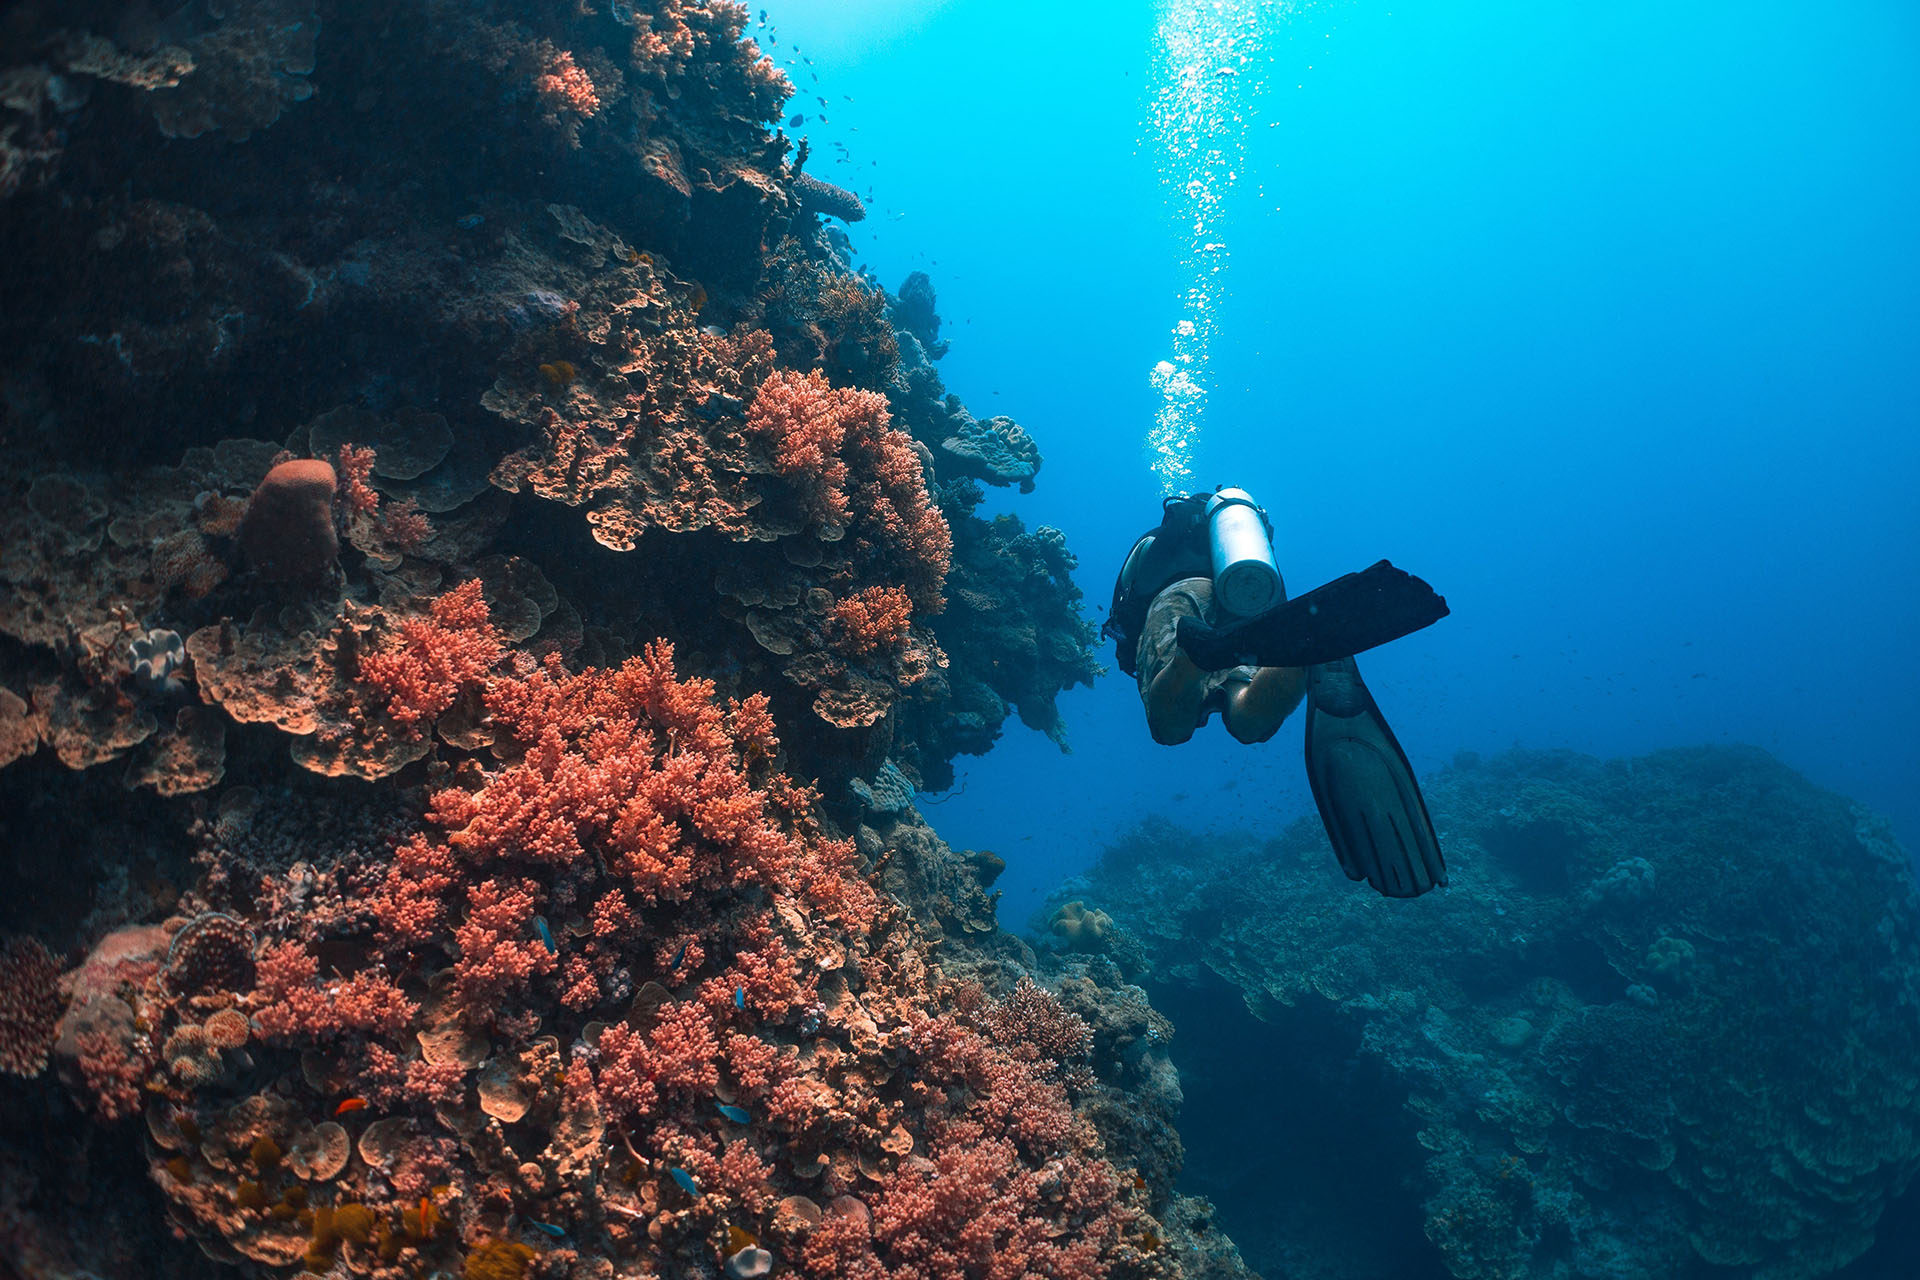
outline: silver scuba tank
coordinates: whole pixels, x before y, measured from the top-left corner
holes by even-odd
[[[1284,600],[1284,590],[1264,516],[1247,492],[1236,487],[1219,489],[1209,501],[1207,509],[1215,604],[1224,611],[1243,618],[1261,614]]]

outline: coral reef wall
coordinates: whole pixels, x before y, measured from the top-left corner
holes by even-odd
[[[359,5],[249,0],[228,5],[21,4],[1,18],[0,145],[4,150],[0,403],[8,453],[4,633],[34,647],[76,650],[71,664],[122,665],[137,629],[192,630],[254,612],[227,579],[240,566],[285,579],[235,520],[282,451],[342,468],[340,449],[354,445],[366,473],[350,498],[348,582],[394,602],[452,584],[488,554],[520,553],[540,614],[518,605],[517,637],[570,653],[631,653],[654,635],[696,642],[707,668],[774,695],[789,744],[814,754],[831,793],[890,758],[915,781],[942,785],[955,752],[985,750],[1010,712],[1058,737],[1054,695],[1097,671],[1058,535],[973,518],[980,482],[1031,485],[1039,451],[1009,418],[978,423],[945,391],[919,338],[894,324],[889,294],[851,272],[831,233],[796,200],[787,137],[770,127],[792,87],[744,34],[747,10],[727,5]],[[218,752],[216,721],[148,725],[148,708],[62,747],[75,763],[143,751],[161,790],[190,790]],[[29,700],[52,676],[16,659],[3,681],[35,711],[9,718],[57,745],[76,716],[103,716],[99,677]],[[907,314],[931,338],[939,323],[924,279]],[[1006,645],[1001,662],[969,652],[984,635]]]
[[[1396,1154],[1372,1171],[1376,1230],[1399,1220],[1400,1180],[1419,1188],[1407,1208],[1449,1274],[1469,1280],[1548,1276],[1813,1278],[1829,1275],[1870,1248],[1881,1213],[1920,1168],[1920,895],[1910,861],[1881,820],[1812,785],[1755,748],[1697,748],[1608,763],[1569,753],[1514,753],[1486,761],[1466,759],[1431,781],[1429,800],[1448,854],[1452,888],[1411,905],[1352,890],[1339,876],[1318,827],[1303,822],[1272,841],[1206,840],[1160,823],[1117,845],[1073,895],[1112,917],[1104,947],[1122,967],[1196,1011],[1181,1027],[1192,1059],[1272,1054],[1263,1103],[1229,1135],[1241,1169],[1276,1186],[1247,1148],[1285,1159],[1254,1135],[1276,1111],[1298,1112],[1296,1133],[1322,1129]],[[1203,1114],[1188,1127],[1190,1143],[1219,1149],[1227,1136],[1202,1138]],[[1251,1253],[1257,1265],[1285,1253],[1284,1238]]]
[[[27,1275],[206,1275],[209,1258],[255,1275],[534,1276],[1162,1277],[1245,1274],[1203,1206],[1174,1196],[1165,1052],[1141,993],[1111,971],[1035,984],[1036,959],[993,922],[992,858],[951,852],[912,813],[913,788],[947,785],[955,753],[986,751],[1010,714],[1064,744],[1054,698],[1098,671],[1060,534],[974,515],[986,485],[1033,485],[1039,449],[1012,419],[975,420],[941,385],[934,291],[922,276],[894,296],[857,272],[824,216],[858,217],[858,202],[807,175],[777,124],[791,85],[749,36],[750,11],[722,0],[22,2],[0,14],[0,822],[0,1257]]]

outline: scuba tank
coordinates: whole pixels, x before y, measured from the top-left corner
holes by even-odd
[[[1284,585],[1275,560],[1267,517],[1245,490],[1231,487],[1218,490],[1207,503],[1208,536],[1216,605],[1225,612],[1244,618],[1260,614],[1285,600]]]

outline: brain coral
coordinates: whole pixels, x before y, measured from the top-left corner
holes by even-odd
[[[1402,1138],[1405,1161],[1423,1160],[1425,1232],[1454,1276],[1503,1280],[1552,1274],[1785,1277],[1826,1276],[1870,1247],[1881,1212],[1920,1167],[1920,899],[1909,859],[1882,822],[1813,786],[1755,748],[1701,748],[1611,764],[1569,754],[1518,754],[1461,766],[1430,781],[1430,802],[1457,872],[1452,889],[1411,911],[1341,884],[1317,823],[1302,822],[1262,849],[1198,842],[1169,827],[1147,828],[1106,857],[1091,889],[1169,977],[1197,961],[1238,988],[1250,1010],[1324,1052],[1356,1052],[1381,1067],[1420,1125]],[[1233,1027],[1181,1026],[1182,1037],[1240,1035]],[[1243,892],[1251,863],[1267,892]]]

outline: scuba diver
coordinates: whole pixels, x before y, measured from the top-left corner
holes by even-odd
[[[1182,744],[1217,711],[1233,738],[1248,744],[1267,741],[1304,698],[1307,703],[1305,745],[1308,779],[1328,836],[1346,874],[1392,897],[1415,897],[1446,881],[1442,853],[1413,770],[1363,682],[1353,655],[1430,625],[1449,612],[1444,600],[1424,582],[1383,561],[1288,601],[1272,548],[1272,526],[1265,510],[1240,488],[1166,498],[1162,522],[1135,542],[1120,571],[1103,635],[1114,640],[1119,667],[1136,677],[1152,737],[1164,745]]]

